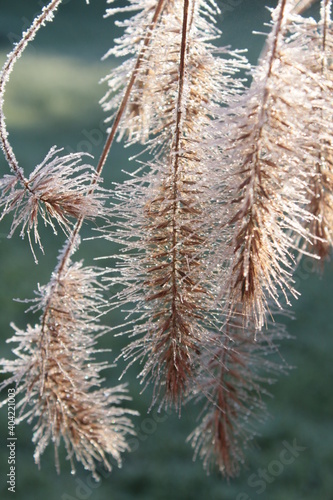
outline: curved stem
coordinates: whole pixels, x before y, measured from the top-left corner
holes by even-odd
[[[137,77],[138,70],[142,63],[146,51],[149,45],[153,31],[164,9],[167,0],[159,0],[156,7],[153,17],[147,28],[147,34],[143,42],[143,45],[138,57],[130,79],[117,113],[109,134],[107,138],[98,163],[96,169],[96,176],[91,183],[90,195],[93,191],[98,179],[101,174],[109,153],[119,125],[122,117],[127,105],[133,87]],[[53,294],[70,257],[76,245],[81,227],[85,218],[80,216],[68,240],[61,259],[56,269],[56,276],[50,291],[49,298],[46,304],[42,318],[42,334],[44,334]]]
[[[0,138],[3,151],[10,167],[25,188],[29,190],[28,181],[24,176],[23,170],[19,165],[8,139],[8,132],[6,127],[5,118],[3,110],[5,89],[11,73],[16,62],[23,52],[27,45],[35,36],[40,27],[44,25],[46,21],[50,20],[50,17],[62,1],[63,0],[52,0],[45,8],[44,6],[42,13],[37,17],[35,19],[30,27],[23,35],[21,40],[9,55],[0,75]]]

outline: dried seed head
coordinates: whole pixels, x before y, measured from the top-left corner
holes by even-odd
[[[29,423],[34,423],[35,460],[38,465],[45,449],[50,442],[54,443],[56,455],[56,465],[58,469],[57,449],[63,439],[74,472],[74,458],[78,461],[97,478],[96,465],[100,461],[110,470],[109,455],[120,464],[121,454],[129,448],[126,442],[126,434],[134,434],[128,414],[137,414],[120,406],[127,398],[124,384],[108,390],[102,387],[103,380],[99,373],[110,366],[106,363],[96,361],[96,337],[108,330],[95,319],[105,304],[101,294],[102,287],[98,283],[99,270],[88,268],[83,268],[81,264],[68,264],[61,277],[55,278],[48,286],[39,288],[33,309],[39,308],[44,312],[41,324],[34,327],[28,326],[26,332],[14,327],[16,333],[10,341],[19,344],[14,350],[17,359],[10,361],[1,359],[2,373],[12,374],[1,386],[16,383],[17,393],[21,398],[18,407],[20,411],[19,420],[27,419]]]
[[[62,156],[56,155],[61,151],[53,147],[40,165],[38,165],[23,185],[15,176],[6,176],[0,183],[1,194],[0,199],[0,206],[4,207],[1,218],[13,211],[14,215],[10,233],[11,237],[16,229],[21,225],[21,236],[27,233],[31,245],[31,230],[33,233],[35,242],[42,248],[38,229],[39,217],[56,232],[54,221],[68,234],[72,224],[71,219],[92,218],[105,215],[103,203],[107,193],[100,186],[93,168],[89,165],[81,163],[84,153],[75,153]]]
[[[241,317],[234,317],[228,319],[221,337],[211,336],[212,348],[210,353],[204,353],[201,362],[201,372],[197,380],[197,390],[198,400],[203,402],[203,407],[200,416],[201,422],[188,438],[195,451],[195,457],[200,457],[207,472],[213,467],[217,466],[219,470],[225,477],[232,478],[239,474],[241,466],[245,459],[244,452],[257,432],[258,422],[263,422],[267,413],[264,396],[268,394],[266,386],[272,384],[276,375],[286,371],[286,364],[275,362],[273,356],[279,349],[274,343],[287,336],[282,325],[270,325],[270,329],[261,334],[255,334],[256,328],[254,323],[250,324],[248,328],[244,328]]]
[[[332,153],[333,149],[333,126],[331,118],[331,97],[333,90],[333,69],[332,62],[333,40],[333,28],[331,18],[332,0],[322,0],[319,21],[300,17],[296,17],[291,28],[292,36],[286,51],[286,58],[289,54],[289,64],[297,65],[299,71],[305,75],[308,90],[307,101],[308,108],[311,112],[308,119],[305,115],[302,123],[305,145],[312,154],[308,154],[306,158],[306,165],[312,176],[309,183],[308,194],[308,211],[315,216],[309,225],[312,241],[307,241],[304,246],[307,252],[319,257],[320,266],[323,267],[325,258],[329,257],[333,241],[333,157]]]
[[[138,359],[144,364],[140,376],[144,383],[153,382],[154,390],[153,403],[161,398],[163,404],[172,404],[179,409],[184,398],[190,389],[201,349],[205,347],[205,338],[218,322],[214,316],[215,269],[210,266],[209,253],[211,246],[212,202],[215,194],[213,177],[206,164],[206,156],[201,147],[207,124],[212,120],[214,103],[220,98],[225,102],[234,95],[235,88],[242,85],[235,79],[229,77],[246,64],[243,58],[228,54],[226,58],[213,57],[215,49],[210,43],[219,32],[209,20],[216,7],[201,1],[176,1],[165,3],[155,27],[144,52],[138,52],[138,39],[142,41],[140,47],[146,46],[145,27],[151,24],[152,15],[150,3],[143,2],[143,9],[148,9],[149,13],[145,18],[142,12],[134,19],[112,53],[117,55],[134,52],[138,55],[139,64],[131,63],[136,77],[131,94],[130,106],[123,116],[123,130],[128,132],[131,141],[148,141],[148,149],[155,154],[154,160],[138,169],[124,184],[116,187],[114,213],[118,221],[107,237],[125,246],[119,265],[120,276],[114,280],[125,287],[117,296],[122,307],[126,304],[134,324],[132,334],[141,336],[124,349],[123,356],[130,364]],[[110,92],[104,101],[106,109],[112,109],[116,101],[108,99],[121,80],[120,74],[129,68],[127,63],[117,71],[109,78]]]
[[[152,24],[153,12],[151,0],[146,0],[140,3],[141,11],[128,22],[122,24],[125,28],[125,33],[107,55],[121,57],[134,54],[134,58],[127,60],[120,66],[114,69],[105,79],[109,86],[109,90],[101,102],[104,110],[108,112],[118,109],[122,96],[121,87],[128,82],[128,74],[135,74],[135,81],[131,90],[128,106],[123,115],[120,127],[120,138],[126,134],[130,143],[140,142],[149,144],[149,148],[159,150],[172,139],[176,123],[175,104],[177,99],[180,75],[179,71],[184,1],[164,2],[158,19]],[[220,36],[220,32],[210,20],[212,15],[219,10],[215,4],[201,0],[194,2],[190,1],[188,20],[186,66],[186,120],[183,124],[185,134],[200,138],[200,132],[211,116],[213,103],[216,103],[223,92],[222,100],[226,101],[241,82],[229,77],[241,68],[247,67],[247,61],[230,50],[228,58],[222,59],[213,55],[225,52],[216,48],[211,42]],[[108,15],[118,13],[120,9],[108,9]],[[130,4],[137,7],[137,0],[131,0]]]
[[[243,304],[244,322],[255,317],[258,329],[263,328],[269,301],[273,300],[280,308],[283,296],[288,305],[290,295],[297,296],[292,276],[296,266],[300,238],[308,242],[313,238],[308,228],[314,216],[309,210],[308,193],[313,177],[313,170],[309,169],[308,163],[313,157],[308,134],[304,134],[305,120],[313,121],[308,78],[298,63],[303,47],[299,44],[291,47],[287,32],[288,20],[287,11],[282,11],[287,2],[280,2],[278,7],[273,13],[273,30],[268,39],[266,51],[254,73],[252,86],[231,107],[221,110],[220,125],[217,129],[217,150],[216,161],[221,163],[221,188],[220,199],[225,200],[221,205],[220,218],[225,227],[230,227],[230,237],[221,247],[220,259],[230,270],[229,279],[221,283],[221,294],[226,300],[227,310],[234,305]],[[230,254],[230,248],[234,256],[228,261]],[[295,81],[299,82],[295,90]]]

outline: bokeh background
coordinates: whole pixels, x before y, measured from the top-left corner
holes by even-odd
[[[56,475],[52,446],[44,455],[40,471],[33,462],[32,428],[24,422],[17,427],[16,498],[27,500],[40,499],[55,500],[91,499],[126,500],[134,499],[157,500],[253,500],[333,500],[333,293],[332,289],[333,263],[327,263],[323,275],[318,275],[311,260],[305,258],[296,275],[301,298],[293,304],[295,319],[284,319],[292,338],[281,345],[281,354],[293,368],[289,376],[283,376],[272,388],[273,398],[268,401],[270,415],[264,426],[259,427],[260,433],[255,445],[247,454],[247,461],[239,478],[229,483],[214,471],[207,477],[199,460],[193,463],[191,447],[184,441],[195,425],[196,409],[194,405],[183,408],[181,420],[175,415],[147,413],[151,396],[149,389],[141,396],[134,367],[126,376],[135,407],[142,415],[135,420],[139,438],[132,443],[134,451],[126,455],[121,469],[116,468],[97,485],[79,465],[75,476],[70,473],[70,467],[62,452],[62,475]],[[65,0],[52,23],[42,29],[15,68],[8,86],[5,108],[11,143],[21,164],[28,173],[41,161],[51,146],[56,145],[70,151],[84,150],[98,157],[102,149],[105,127],[99,101],[107,87],[98,83],[116,62],[100,59],[121,32],[114,25],[113,19],[103,19],[106,0],[91,0],[88,7],[83,0]],[[27,242],[16,234],[11,240],[7,238],[10,220],[4,219],[0,226],[0,341],[1,357],[11,356],[11,345],[5,342],[12,334],[10,321],[23,328],[38,319],[25,314],[26,304],[12,300],[31,298],[38,283],[47,283],[56,262],[57,254],[63,242],[62,236],[56,237],[49,231],[43,231],[45,257],[37,250],[40,265],[35,265]],[[255,63],[265,40],[261,35],[252,35],[252,30],[261,31],[270,14],[264,6],[276,6],[276,1],[256,0],[227,0],[218,2],[225,14],[217,20],[224,33],[220,44],[247,49],[251,62]],[[1,65],[14,42],[19,41],[22,30],[26,30],[44,3],[40,0],[0,0],[0,61]],[[104,177],[106,185],[122,178],[121,170],[135,168],[127,161],[132,152],[115,143],[107,164]],[[8,451],[6,447],[7,427],[6,405],[0,412],[0,498],[7,499],[13,496],[7,489],[6,482]],[[79,257],[90,263],[95,256],[112,254],[113,248],[98,241],[87,241],[81,247]],[[281,464],[280,455],[287,443],[303,447],[289,464]],[[101,340],[101,347],[112,348],[112,356],[116,356],[126,339],[109,337]],[[107,371],[107,384],[115,385],[122,370],[121,366]],[[1,176],[9,171],[1,152],[0,159]],[[122,319],[111,314],[107,321],[114,325]]]

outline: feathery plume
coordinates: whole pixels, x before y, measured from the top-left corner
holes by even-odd
[[[123,36],[115,41],[115,46],[106,53],[104,58],[111,56],[122,57],[134,54],[134,56],[126,60],[102,81],[108,81],[109,90],[101,101],[104,111],[120,110],[125,96],[128,101],[122,113],[122,121],[120,126],[119,141],[127,129],[130,140],[145,140],[149,134],[149,126],[148,119],[151,115],[147,99],[153,104],[143,89],[142,78],[146,83],[152,74],[147,67],[147,63],[150,59],[151,55],[150,47],[156,31],[159,32],[159,27],[166,11],[169,12],[168,6],[172,7],[166,0],[138,2],[137,0],[130,0],[129,6],[122,8],[107,9],[106,18],[121,12],[140,11],[133,18],[122,23],[118,21],[117,25],[126,28]],[[126,86],[125,91],[122,93],[128,74],[131,74],[130,84]],[[117,114],[112,114],[107,120],[117,120]],[[113,0],[108,0],[109,4]]]
[[[2,373],[13,374],[1,384],[2,389],[10,384],[16,384],[16,393],[21,396],[18,406],[20,410],[19,422],[26,419],[29,423],[34,422],[35,462],[39,465],[42,454],[49,443],[53,442],[55,449],[56,465],[59,472],[58,448],[63,438],[73,472],[75,471],[74,458],[78,461],[98,479],[96,471],[96,462],[102,462],[110,471],[111,467],[107,455],[111,455],[121,465],[121,453],[129,449],[125,439],[127,434],[133,434],[132,424],[127,415],[137,413],[123,408],[118,405],[128,398],[123,384],[109,390],[102,386],[103,380],[99,373],[109,367],[108,363],[95,361],[96,355],[99,351],[95,348],[97,338],[108,331],[96,318],[105,304],[102,293],[103,289],[98,280],[103,271],[68,261],[61,275],[55,274],[49,285],[38,288],[35,304],[29,309],[44,311],[40,323],[23,331],[13,325],[16,334],[8,341],[19,344],[13,351],[16,356],[14,360],[1,360]]]
[[[282,0],[272,14],[272,31],[268,38],[264,55],[254,72],[252,85],[235,104],[221,110],[220,124],[217,128],[217,145],[219,149],[215,161],[221,164],[221,199],[226,200],[222,206],[221,222],[230,229],[230,238],[221,247],[222,262],[226,262],[225,255],[229,256],[228,247],[234,252],[229,265],[229,278],[224,281],[221,292],[231,313],[234,309],[233,304],[243,304],[244,320],[254,317],[258,330],[263,327],[270,298],[280,307],[281,292],[289,304],[288,294],[298,295],[293,286],[292,274],[296,264],[297,238],[301,237],[308,241],[311,237],[303,222],[313,219],[307,208],[307,197],[308,185],[313,175],[305,166],[306,157],[309,153],[304,144],[304,114],[311,111],[308,98],[306,77],[293,66],[283,60],[286,45],[285,38],[292,2]]]
[[[321,0],[320,19],[317,23],[314,19],[296,17],[290,30],[291,34],[288,52],[294,55],[294,60],[290,57],[289,64],[294,64],[300,73],[306,76],[307,82],[307,100],[311,113],[303,122],[307,150],[312,152],[307,157],[309,171],[314,172],[309,187],[309,210],[314,216],[309,225],[309,230],[313,239],[306,246],[307,251],[319,257],[322,265],[325,258],[329,256],[333,241],[333,145],[332,138],[333,134],[331,97],[333,90],[333,76],[331,60],[333,44],[331,12],[332,2],[328,0]]]
[[[212,180],[213,174],[208,170],[200,143],[213,113],[213,106],[220,96],[224,101],[233,97],[241,83],[232,78],[239,68],[248,65],[241,55],[229,53],[225,59],[213,57],[214,48],[209,42],[216,32],[204,17],[204,12],[212,14],[205,2],[175,1],[163,14],[151,38],[148,52],[140,72],[152,98],[150,129],[149,150],[157,154],[154,159],[141,167],[115,190],[114,214],[118,221],[107,237],[123,245],[124,254],[119,265],[120,277],[114,280],[123,284],[124,290],[116,296],[120,304],[136,304],[133,308],[129,306],[128,313],[135,322],[132,334],[140,337],[125,348],[123,356],[130,364],[139,358],[144,365],[140,374],[143,383],[154,382],[153,404],[161,395],[162,404],[171,404],[180,409],[184,396],[190,389],[198,354],[204,345],[208,330],[216,327],[214,294],[215,270],[209,265],[210,231],[210,220],[215,192]],[[133,91],[136,101],[142,103],[140,91],[136,87]],[[131,128],[131,117],[124,119],[124,127]]]
[[[56,235],[55,220],[67,235],[72,225],[70,218],[78,219],[82,217],[90,219],[105,215],[103,203],[107,193],[99,185],[94,168],[89,165],[81,163],[84,153],[75,153],[62,156],[56,154],[62,151],[53,147],[41,164],[36,167],[22,187],[16,175],[6,175],[0,182],[0,205],[3,209],[1,219],[10,212],[15,212],[9,235],[10,238],[17,228],[22,225],[20,234],[23,238],[26,232],[36,261],[30,232],[33,231],[34,240],[43,250],[38,229],[39,216],[47,224],[51,226]],[[91,188],[92,183],[98,183],[93,192]]]
[[[277,374],[287,371],[285,364],[274,361],[273,355],[279,351],[275,343],[286,336],[282,325],[271,325],[269,330],[262,334],[255,335],[256,329],[255,322],[245,328],[240,317],[233,317],[228,320],[218,344],[213,337],[215,347],[211,352],[204,353],[200,365],[201,369],[197,381],[197,399],[204,402],[200,417],[200,423],[191,434],[188,439],[195,451],[194,458],[200,457],[207,472],[216,465],[221,473],[228,478],[236,477],[245,458],[244,452],[258,431],[257,424],[264,421],[267,414],[267,408],[263,396],[270,395],[266,387],[273,383]]]
[[[127,60],[104,79],[110,88],[101,102],[104,110],[108,112],[119,107],[122,87],[127,80],[126,75],[135,73],[135,82],[132,86],[128,104],[121,121],[119,139],[126,133],[130,143],[151,141],[157,148],[170,144],[176,123],[175,108],[179,87],[180,69],[181,26],[183,13],[183,3],[179,1],[168,2],[160,0],[153,12],[152,2],[140,3],[141,11],[129,21],[117,24],[126,27],[125,33],[105,56],[121,57],[134,54],[132,58]],[[213,23],[213,16],[218,12],[218,8],[214,2],[205,1],[192,2],[189,8],[186,59],[186,91],[191,94],[187,100],[186,117],[184,133],[189,133],[191,128],[202,127],[208,120],[207,108],[220,99],[226,102],[241,84],[237,79],[230,78],[240,69],[248,66],[246,60],[235,52],[219,49],[210,43],[220,36],[220,32]],[[130,0],[131,7],[120,9],[108,9],[108,15],[113,15],[121,10],[138,9],[136,1]],[[221,61],[213,56],[223,52],[228,53],[229,59],[225,57],[223,72],[221,70]],[[115,116],[111,114],[109,121]],[[217,89],[220,78],[220,85]]]

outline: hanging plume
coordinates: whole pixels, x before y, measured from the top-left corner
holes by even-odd
[[[293,65],[305,81],[308,114],[303,118],[304,143],[307,154],[306,159],[308,168],[312,175],[308,191],[308,211],[314,215],[308,228],[313,239],[305,245],[306,250],[320,258],[322,267],[324,261],[330,254],[333,241],[333,128],[331,116],[333,85],[333,69],[332,62],[333,40],[331,13],[332,2],[328,0],[321,1],[320,18],[318,22],[311,18],[295,17],[290,29],[291,36],[283,58]]]
[[[274,357],[278,351],[277,343],[287,336],[282,325],[270,324],[270,328],[263,333],[256,335],[256,327],[254,323],[245,328],[240,317],[230,319],[225,325],[222,337],[217,345],[216,339],[212,337],[214,349],[202,356],[200,372],[197,379],[197,396],[198,402],[203,402],[203,406],[200,416],[200,422],[188,439],[195,451],[194,458],[199,457],[203,460],[204,467],[208,472],[217,465],[220,472],[228,478],[237,476],[245,459],[245,450],[250,446],[251,441],[258,432],[258,423],[263,423],[267,414],[267,407],[264,399],[269,395],[268,388],[275,380],[276,376],[286,371],[287,367],[284,361],[277,362]]]
[[[311,105],[308,101],[307,79],[288,59],[284,59],[288,45],[286,39],[293,2],[282,0],[272,14],[272,31],[268,38],[264,53],[254,73],[252,85],[235,104],[221,110],[220,121],[216,131],[217,154],[214,161],[220,163],[221,177],[221,225],[230,229],[229,238],[220,248],[220,261],[229,267],[229,278],[222,281],[220,294],[225,298],[226,306],[232,315],[235,305],[243,304],[242,314],[245,323],[254,319],[258,330],[264,326],[268,303],[271,299],[280,307],[281,293],[289,304],[289,295],[297,296],[292,277],[296,264],[299,240],[311,241],[311,235],[307,227],[313,219],[308,206],[308,187],[314,175],[305,165],[310,153],[304,133],[304,114],[312,120]],[[229,257],[231,249],[233,255],[230,261],[226,261]]]
[[[215,195],[214,173],[207,168],[205,154],[200,145],[213,115],[217,100],[231,100],[243,85],[233,75],[241,68],[247,67],[247,62],[240,54],[228,52],[225,57],[212,57],[217,50],[210,42],[218,33],[208,20],[214,11],[204,2],[174,1],[162,11],[139,69],[131,98],[130,112],[124,117],[123,128],[127,130],[131,140],[136,139],[146,140],[146,134],[151,136],[148,142],[149,153],[156,156],[115,189],[114,214],[118,221],[116,227],[110,230],[109,237],[124,246],[119,268],[120,278],[115,278],[116,283],[122,283],[125,289],[116,296],[120,304],[136,304],[129,308],[129,315],[135,322],[132,334],[140,337],[132,342],[124,349],[123,357],[130,363],[138,359],[144,364],[140,375],[144,383],[153,382],[154,390],[153,403],[161,399],[161,404],[173,404],[179,409],[183,399],[190,389],[200,351],[205,349],[205,342],[211,328],[218,328],[219,321],[215,308],[215,291],[216,271],[210,264],[209,252],[212,245],[210,227],[215,221],[213,202]],[[126,46],[127,35],[131,48],[132,33],[138,33],[131,27],[121,40],[122,47]],[[140,111],[133,117],[133,105]],[[118,78],[117,73],[110,80],[110,85]],[[150,99],[148,104],[144,98],[146,92]]]
[[[109,454],[121,465],[121,454],[129,449],[125,439],[128,434],[134,434],[131,422],[128,415],[137,413],[118,406],[127,398],[125,385],[119,385],[111,389],[103,387],[100,372],[111,367],[105,362],[96,362],[96,356],[99,351],[95,348],[97,338],[108,331],[107,327],[101,325],[96,317],[101,314],[105,303],[103,296],[103,287],[98,283],[103,271],[68,261],[67,265],[60,275],[56,273],[49,284],[38,289],[36,298],[30,310],[43,312],[40,323],[23,331],[14,325],[15,335],[7,341],[19,344],[13,351],[16,357],[12,360],[1,359],[1,373],[12,375],[1,384],[1,389],[15,383],[17,397],[21,397],[16,407],[20,411],[18,422],[25,420],[34,424],[35,461],[39,466],[42,453],[50,442],[54,443],[57,468],[59,472],[58,448],[63,440],[74,472],[75,470],[74,458],[80,462],[98,479],[96,465],[101,462],[110,470]]]

